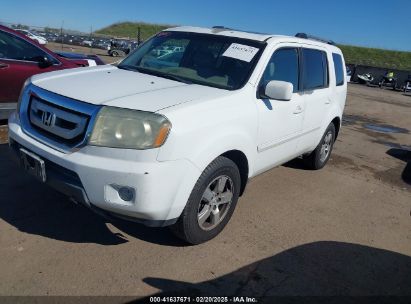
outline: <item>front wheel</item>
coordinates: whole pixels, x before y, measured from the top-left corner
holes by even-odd
[[[333,123],[330,123],[325,132],[320,142],[314,151],[309,154],[308,156],[304,157],[304,161],[310,169],[317,170],[323,168],[328,161],[330,157],[333,146],[335,139],[335,127]]]
[[[234,162],[227,158],[221,156],[217,158],[205,169],[195,185],[188,200],[187,204],[176,224],[170,228],[180,238],[191,244],[199,244],[207,241],[218,235],[223,229],[230,219],[233,213],[239,197],[241,183],[240,174],[238,168]]]

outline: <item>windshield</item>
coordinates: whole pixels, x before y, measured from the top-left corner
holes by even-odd
[[[231,90],[239,89],[245,84],[254,68],[266,44],[258,41],[216,35],[182,32],[163,31],[153,37],[122,61],[119,68],[141,72],[188,83],[194,83]]]

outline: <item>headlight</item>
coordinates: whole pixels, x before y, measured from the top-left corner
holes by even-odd
[[[17,117],[20,118],[20,110],[23,94],[26,88],[30,83],[31,85],[31,77],[29,77],[24,83],[19,95],[19,96],[16,109]]]
[[[155,148],[161,146],[165,141],[171,128],[171,124],[166,118],[161,115],[153,113],[126,109],[111,107],[103,107],[99,112],[89,142],[90,145],[110,147],[120,148],[141,149],[146,149]]]

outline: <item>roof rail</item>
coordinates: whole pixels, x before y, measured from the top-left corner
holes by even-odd
[[[305,33],[298,33],[294,36],[296,37],[306,39],[318,41],[332,45],[335,45],[335,42],[331,40],[325,39],[311,35],[309,35]]]
[[[212,29],[222,29],[231,30],[233,29],[223,26],[213,26]]]
[[[252,31],[248,31],[239,29],[231,28],[223,26],[213,26],[212,29],[214,32],[227,31],[236,31],[246,33],[252,34],[265,35],[269,35],[269,34],[257,32]]]
[[[223,26],[213,26],[212,28],[212,32],[214,33],[218,33],[224,31],[232,31],[233,29]]]

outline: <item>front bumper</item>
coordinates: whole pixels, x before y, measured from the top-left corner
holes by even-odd
[[[180,215],[197,180],[202,172],[188,160],[178,160],[161,162],[157,161],[158,149],[144,150],[119,149],[100,147],[86,146],[76,152],[66,153],[58,151],[41,143],[24,133],[15,114],[11,114],[9,121],[9,129],[10,145],[17,154],[21,146],[40,156],[46,162],[47,183],[52,187],[101,214],[112,215],[126,219],[136,221],[151,226],[166,226],[174,223]],[[133,199],[129,201],[123,201],[116,190],[122,186],[134,189]]]

